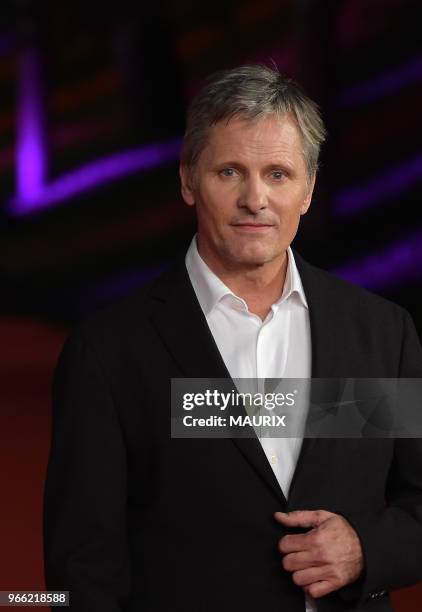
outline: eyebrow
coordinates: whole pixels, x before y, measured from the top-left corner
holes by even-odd
[[[287,161],[281,162],[274,162],[270,163],[263,167],[263,170],[266,171],[283,170],[291,173],[295,173],[295,169],[293,165]],[[242,170],[248,170],[247,166],[241,162],[233,160],[228,160],[226,161],[218,162],[214,165],[216,169],[217,168],[232,167],[238,168]]]

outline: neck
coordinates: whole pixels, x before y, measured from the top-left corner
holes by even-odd
[[[284,285],[286,275],[288,259],[287,252],[284,252],[282,257],[262,265],[252,267],[236,265],[234,266],[224,266],[221,261],[212,260],[204,254],[198,248],[199,254],[208,266],[232,292],[243,299],[246,303],[250,312],[257,315],[264,321],[274,303],[281,297]]]

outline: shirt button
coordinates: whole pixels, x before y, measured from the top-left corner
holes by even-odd
[[[276,455],[271,455],[270,458],[270,463],[273,464],[273,465],[278,463],[278,459]]]

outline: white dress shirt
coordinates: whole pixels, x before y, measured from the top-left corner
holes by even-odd
[[[311,340],[308,307],[302,284],[294,259],[292,249],[288,248],[288,262],[282,295],[271,307],[270,311],[263,322],[259,316],[250,312],[245,301],[233,293],[210,269],[198,253],[195,235],[187,252],[185,261],[188,273],[195,292],[222,358],[232,378],[262,379],[267,378],[311,378]],[[271,467],[287,500],[290,485],[296,465],[303,438],[274,438],[260,437],[259,440]],[[313,600],[306,598],[306,612],[315,612],[316,608]]]

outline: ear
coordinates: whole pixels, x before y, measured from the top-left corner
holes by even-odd
[[[300,214],[302,215],[306,214],[310,206],[311,202],[316,179],[316,174],[314,174],[309,185],[307,193],[303,203],[300,210]]]
[[[186,204],[190,206],[195,206],[195,200],[194,193],[192,187],[192,181],[191,172],[186,165],[180,164],[179,168],[179,172],[181,184],[181,190],[182,196]]]

